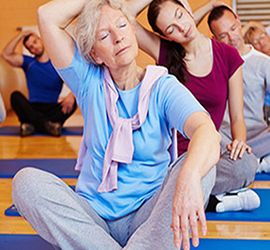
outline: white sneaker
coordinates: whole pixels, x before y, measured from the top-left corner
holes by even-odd
[[[251,189],[243,188],[232,192],[216,196],[217,199],[221,201],[216,205],[216,212],[240,211],[250,211],[255,209],[259,207],[260,205],[260,199],[258,195],[252,190]]]
[[[270,155],[268,155],[264,157],[263,158],[259,163],[259,166],[257,170],[257,173],[262,173],[262,172],[266,173],[270,173]]]

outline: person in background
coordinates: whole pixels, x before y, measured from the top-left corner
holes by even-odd
[[[245,62],[243,65],[244,99],[244,116],[247,129],[247,142],[251,147],[254,154],[257,157],[259,164],[258,172],[270,173],[270,134],[268,126],[263,118],[263,107],[265,91],[266,87],[270,91],[270,57],[254,49],[251,45],[245,44],[242,36],[241,23],[238,17],[231,9],[224,6],[213,8],[208,18],[208,24],[215,38],[216,39],[236,48]],[[226,112],[220,131],[224,139],[230,140],[230,135],[229,116]]]
[[[11,95],[11,105],[18,117],[20,122],[20,135],[23,137],[32,135],[36,132],[45,133],[55,136],[61,136],[61,129],[64,123],[74,112],[77,106],[75,99],[72,93],[70,93],[59,103],[59,96],[63,85],[63,81],[53,67],[50,59],[39,36],[31,31],[22,31],[10,41],[2,51],[2,57],[11,65],[15,67],[19,67],[23,69],[26,77],[27,86],[29,97],[29,101],[20,91],[14,91]],[[27,50],[34,56],[32,57],[16,52],[16,48],[21,41],[22,41]]]
[[[128,0],[129,8],[136,14],[140,13],[149,3],[148,15],[148,19],[151,26],[154,31],[160,34],[160,36],[148,30],[137,24],[136,29],[136,33],[140,48],[154,58],[157,63],[168,67],[170,73],[176,75],[179,80],[187,87],[210,114],[217,130],[219,129],[223,118],[227,99],[230,105],[230,113],[232,128],[231,140],[222,149],[222,154],[217,165],[217,171],[216,182],[211,194],[209,205],[207,210],[217,212],[247,210],[251,210],[257,208],[260,204],[260,200],[257,194],[253,190],[244,188],[253,182],[258,165],[256,158],[251,152],[250,148],[246,143],[246,129],[243,114],[243,92],[242,71],[241,66],[243,62],[237,50],[225,44],[209,38],[199,32],[193,18],[179,1],[169,0],[158,0],[154,1],[148,0]],[[189,140],[180,134],[178,134],[178,151],[179,155],[183,154],[188,148]]]
[[[257,50],[269,56],[270,56],[270,38],[266,30],[266,29],[261,22],[257,22],[253,21],[252,22],[248,22],[242,29],[242,33],[244,37],[244,40],[246,44],[250,44]],[[268,125],[269,127],[270,113],[270,94],[268,88],[266,88],[264,100],[264,104],[263,108],[264,112],[264,118]]]

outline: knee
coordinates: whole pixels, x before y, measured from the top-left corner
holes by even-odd
[[[241,160],[241,162],[242,160],[245,167],[245,171],[242,173],[245,177],[246,175],[246,186],[250,184],[254,181],[255,175],[258,168],[258,161],[254,154],[251,154],[245,153]]]
[[[12,92],[12,93],[10,97],[11,105],[15,105],[13,104],[17,103],[18,100],[23,96],[21,92],[19,91],[16,91]]]
[[[24,206],[28,204],[35,199],[34,197],[35,193],[39,193],[39,189],[38,180],[37,175],[40,170],[33,168],[29,167],[25,167],[27,168],[24,168],[18,172],[17,173],[13,179],[12,184],[12,197],[13,201],[17,208],[21,206],[21,205]]]
[[[22,95],[21,92],[17,91],[13,91],[15,92],[12,92],[10,97],[11,99],[12,100],[18,99],[16,98]]]
[[[231,166],[229,169],[231,178],[235,180],[238,183],[243,183],[243,186],[246,186],[252,183],[254,179],[258,166],[258,162],[255,156],[252,154],[245,153],[241,159],[238,159],[231,164]]]

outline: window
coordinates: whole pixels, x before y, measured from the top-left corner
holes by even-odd
[[[259,21],[263,23],[266,26],[270,25],[270,0],[232,0],[233,8],[239,16],[243,26],[245,24],[249,21]]]

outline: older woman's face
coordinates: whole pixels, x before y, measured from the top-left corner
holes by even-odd
[[[187,11],[180,5],[176,3],[170,1],[166,1],[160,5],[160,12],[157,18],[156,25],[163,33],[167,38],[173,41],[183,44],[189,42],[194,39],[198,31],[197,30],[195,23],[193,19]]]
[[[100,64],[104,63],[108,67],[112,69],[116,69],[128,65],[134,61],[138,53],[138,46],[133,26],[132,26],[128,20],[120,10],[111,8],[111,7],[107,5],[102,7],[98,26],[96,34],[96,40],[91,53],[92,56],[97,63]]]
[[[254,48],[260,51],[269,55],[270,51],[270,39],[267,33],[262,30],[258,29],[256,29],[250,36],[250,41]]]

